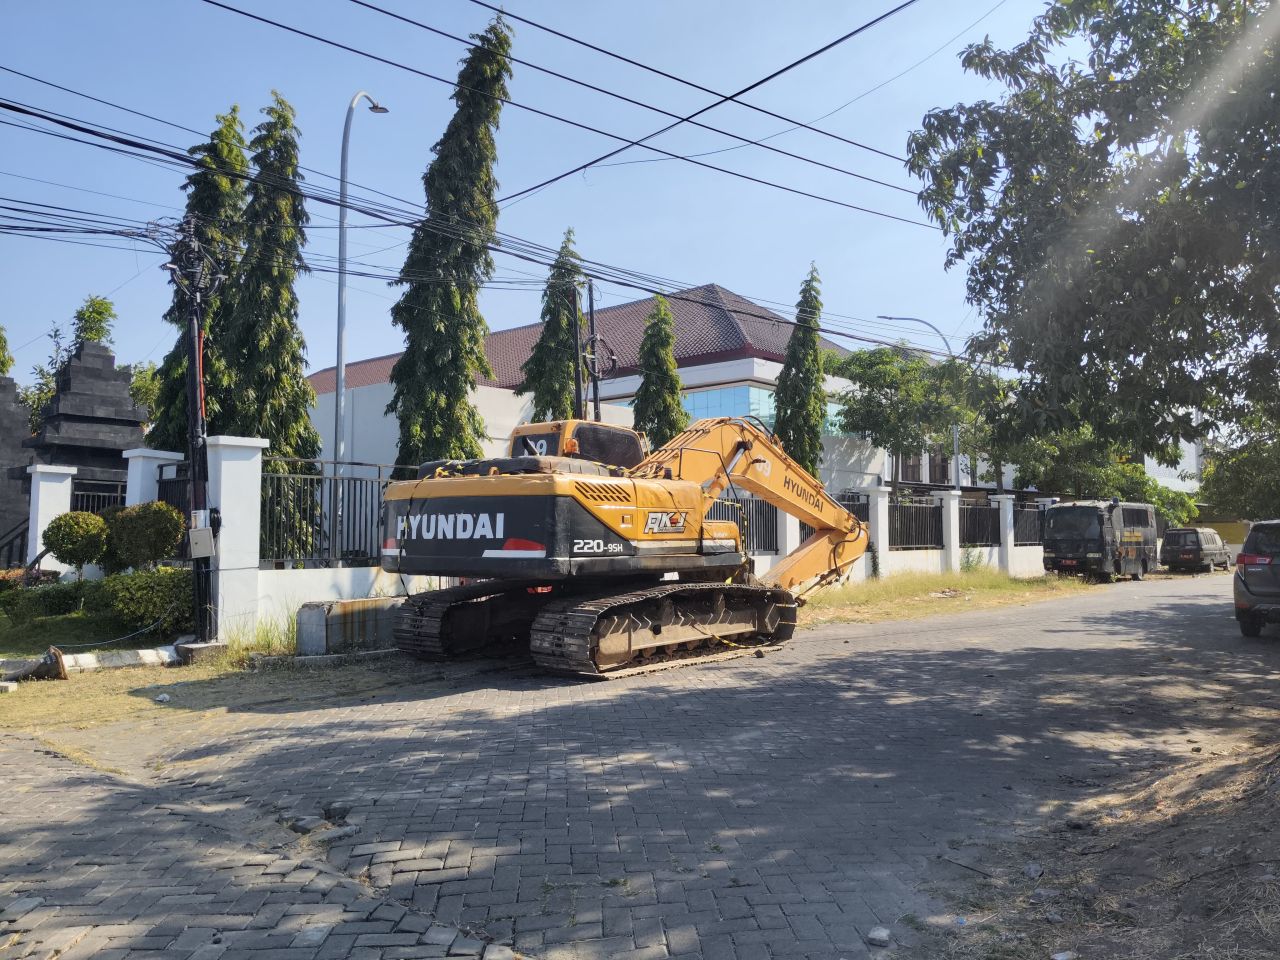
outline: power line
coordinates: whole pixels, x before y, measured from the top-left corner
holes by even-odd
[[[503,54],[508,61],[644,109],[675,119],[678,123],[689,123],[693,126],[740,141],[740,147],[756,145],[768,151],[851,177],[915,196],[915,190],[862,174],[800,154],[795,153],[695,120],[693,115],[685,117],[649,103],[508,54]],[[353,4],[470,47],[471,41],[428,24],[383,8],[364,0],[348,0]],[[698,112],[703,113],[715,106],[714,104]]]
[[[683,158],[678,154],[545,110],[465,86],[400,62],[223,3],[219,0],[201,0],[201,2],[356,55],[447,85],[453,89],[466,89],[479,95],[489,97],[517,109],[550,119],[632,146],[640,146],[653,152],[740,179],[859,212],[932,230],[938,229],[935,225],[799,189],[690,158]],[[906,0],[911,4],[919,0]]]
[[[628,142],[622,146],[535,185],[502,198],[498,202],[509,201],[543,188],[624,152],[632,146],[648,146],[647,141],[671,130],[727,102],[733,101],[859,35],[914,4],[919,0],[904,0],[900,4],[889,11],[868,21],[817,49],[778,69],[731,94],[720,95],[717,100],[669,124],[638,140]],[[697,162],[688,157],[680,157],[689,162]]]
[[[348,203],[348,207],[395,225],[424,227],[438,233],[482,245],[492,253],[516,258],[546,268],[550,266],[556,254],[555,249],[496,232],[494,241],[483,239],[475,225],[456,222],[449,224],[419,220],[408,221],[396,220],[386,210],[405,215],[383,205],[364,207]],[[172,148],[143,143],[129,137],[96,130],[78,121],[61,119],[35,109],[0,100],[0,108],[53,123],[107,140],[107,145],[35,127],[26,129],[140,158],[138,154],[110,144],[119,144],[158,155],[175,163],[198,168],[198,161]],[[722,305],[685,296],[661,288],[675,282],[592,261],[583,261],[584,275],[601,282],[637,290],[650,294],[664,293],[672,298],[714,307]],[[860,335],[837,329],[822,328],[820,332],[886,346],[898,346],[893,342]],[[302,197],[337,206],[339,201],[330,196],[308,194],[295,183],[280,185]],[[443,279],[417,277],[401,273],[392,276],[369,273],[370,277],[398,283]],[[775,314],[758,314],[735,310],[744,316],[795,326],[795,322],[782,319]],[[140,230],[127,228],[130,221],[116,217],[117,222],[125,224],[118,232],[120,236],[138,238]],[[101,233],[110,232],[93,221],[85,230]],[[942,355],[941,351],[919,346],[920,351]],[[249,174],[228,174],[248,180]]]
[[[483,0],[469,0],[477,5],[515,21],[525,24],[603,55],[716,97],[725,97],[722,93],[710,88],[568,34],[564,32],[510,12]],[[795,126],[890,159],[905,163],[907,159],[860,142],[788,117],[744,101],[735,100],[740,106]]]
[[[910,73],[938,55],[1005,4],[1009,0],[998,0],[998,2],[984,13],[931,52],[905,69],[873,86],[833,109],[809,121],[809,125],[829,118]],[[807,128],[805,124],[795,124],[753,142],[762,146],[764,142],[797,130]],[[687,156],[702,157],[725,153],[743,149],[743,144],[690,154]],[[665,162],[667,158],[646,158],[601,165],[611,166],[646,163]]]

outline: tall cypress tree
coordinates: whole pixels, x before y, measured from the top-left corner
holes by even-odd
[[[645,433],[654,447],[662,446],[688,426],[689,416],[682,403],[681,394],[682,385],[674,354],[675,338],[674,321],[667,300],[659,294],[655,299],[655,305],[648,317],[639,352],[641,382],[634,399],[633,408],[635,429]]]
[[[228,112],[217,116],[218,126],[207,141],[188,150],[200,166],[185,181],[184,188],[187,192],[186,213],[195,217],[196,238],[221,275],[232,277],[243,249],[243,212],[246,194],[245,180],[249,170],[242,124],[235,105]],[[146,442],[155,449],[186,451],[188,441],[186,380],[188,351],[187,340],[189,297],[181,286],[174,284],[172,301],[163,318],[179,330],[175,345],[162,361],[158,372],[159,386],[152,425]],[[227,433],[223,407],[230,390],[229,371],[222,350],[229,320],[228,295],[230,288],[226,283],[204,305],[205,332],[203,366],[206,394],[206,417],[210,434]]]
[[[572,245],[574,231],[570,228],[566,232],[556,259],[552,265],[542,297],[542,329],[529,357],[522,366],[524,380],[516,390],[517,394],[533,393],[533,409],[531,419],[536,422],[567,419],[574,416],[574,354],[581,346],[574,341],[575,313],[580,331],[582,318],[578,300],[576,283],[582,278],[579,257]]]
[[[462,65],[453,97],[457,109],[440,140],[433,147],[434,157],[424,176],[427,218],[416,228],[398,281],[407,288],[391,310],[392,321],[405,331],[406,349],[390,372],[394,393],[386,412],[396,414],[400,428],[398,463],[407,467],[429,459],[478,457],[485,430],[482,418],[469,398],[478,377],[492,374],[483,346],[487,328],[477,303],[479,289],[492,274],[493,263],[486,246],[493,240],[498,211],[495,201],[495,136],[510,74],[511,31],[499,16],[479,35]]]
[[[775,393],[776,412],[775,431],[788,455],[816,477],[822,452],[821,440],[826,414],[826,396],[818,330],[822,310],[819,275],[816,266],[811,265],[809,274],[802,286],[797,307],[797,325],[792,329]]]
[[[296,276],[307,269],[301,254],[308,218],[299,187],[298,135],[293,107],[273,90],[273,103],[262,111],[267,118],[255,129],[250,145],[254,174],[248,188],[244,214],[245,247],[230,295],[232,300],[224,352],[229,368],[234,371],[234,386],[223,402],[224,428],[244,436],[266,438],[273,457],[308,459],[318,456],[321,441],[309,417],[316,396],[305,376],[305,342],[298,325],[298,302],[294,289]]]

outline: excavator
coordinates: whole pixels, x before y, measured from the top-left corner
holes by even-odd
[[[399,611],[395,635],[400,650],[429,659],[477,655],[512,644],[527,647],[537,665],[556,672],[601,677],[673,660],[698,659],[726,648],[779,645],[794,633],[798,605],[807,592],[843,577],[868,547],[867,529],[784,451],[778,439],[756,419],[731,417],[700,420],[647,456],[642,436],[629,428],[581,419],[525,424],[514,429],[506,457],[427,462],[418,467],[417,478],[390,484],[385,492],[382,567],[392,573],[462,578],[462,585],[411,595]],[[803,543],[760,577],[754,577],[738,521],[708,517],[718,500],[745,492],[772,503],[814,530]]]

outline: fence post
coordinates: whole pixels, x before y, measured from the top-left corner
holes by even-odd
[[[947,572],[959,572],[962,568],[961,532],[959,510],[962,493],[957,490],[935,491],[934,498],[942,507],[943,529],[943,569]]]
[[[773,560],[775,564],[800,546],[801,540],[801,531],[799,519],[782,510],[778,509],[776,518],[777,526],[777,544],[778,548]]]
[[[1012,574],[1012,563],[1015,540],[1015,496],[1011,494],[997,494],[989,496],[989,500],[999,505],[999,522],[998,526],[999,536],[999,569],[1007,576]]]
[[[889,506],[892,489],[886,486],[863,487],[860,491],[868,498],[868,520],[870,543],[874,544],[877,553],[883,565],[890,549],[890,533]]]
[[[35,464],[27,467],[27,472],[31,477],[31,488],[29,506],[29,526],[26,563],[31,564],[43,549],[43,534],[49,523],[56,517],[71,510],[74,475],[79,471],[75,467]],[[65,574],[73,568],[57,561],[50,555],[41,561],[40,568]]]
[[[124,451],[123,456],[128,462],[128,466],[125,505],[130,506],[150,502],[158,499],[158,475],[160,466],[165,463],[179,462],[185,459],[184,454],[147,448],[135,448]]]
[[[210,509],[219,509],[221,523],[212,563],[213,573],[212,596],[216,611],[217,641],[224,642],[237,635],[251,640],[257,625],[263,451],[270,445],[266,439],[224,436],[214,436],[207,439],[209,470],[208,501]]]

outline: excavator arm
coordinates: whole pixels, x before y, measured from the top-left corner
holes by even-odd
[[[654,479],[670,478],[696,482],[702,486],[706,511],[727,490],[741,487],[815,529],[812,535],[760,578],[766,583],[802,593],[842,576],[865,551],[869,541],[865,526],[827,492],[821,483],[786,454],[775,437],[757,423],[741,418],[701,419],[644,460],[632,472],[633,476]]]

